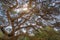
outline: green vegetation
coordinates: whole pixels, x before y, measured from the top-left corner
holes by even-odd
[[[2,31],[1,33],[0,31],[0,37],[4,36],[3,35]]]
[[[35,36],[29,36],[31,37],[24,36],[26,37],[22,36],[18,39],[23,40],[60,40],[60,33],[57,31],[53,30],[53,28],[49,27],[44,27],[46,28],[37,29],[41,32],[37,32],[36,31]]]

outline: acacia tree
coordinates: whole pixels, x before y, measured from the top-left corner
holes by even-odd
[[[3,33],[6,37],[6,39],[4,40],[9,40],[7,39],[12,40],[17,40],[19,36],[26,36],[30,37],[29,34],[30,34],[30,30],[33,30],[33,33],[35,31],[40,32],[36,29],[41,28],[45,26],[51,26],[52,24],[53,23],[50,24],[48,20],[53,20],[57,19],[55,18],[50,14],[55,14],[55,16],[57,12],[58,15],[60,13],[59,10],[57,10],[58,9],[53,6],[50,7],[51,1],[47,1],[33,0],[0,0],[0,1],[2,4],[2,8],[0,8],[4,11],[4,15],[6,16],[2,17],[1,15],[2,20],[1,18],[2,25],[0,25],[0,27]],[[4,29],[7,27],[11,27],[13,29],[10,29],[10,32],[8,32]],[[60,2],[53,2],[56,3],[60,3]],[[4,19],[5,17],[5,21]],[[52,2],[52,4],[53,4],[53,3]],[[56,13],[55,12],[56,10]],[[47,21],[48,21],[48,22],[47,23]],[[22,31],[23,30],[25,31]]]

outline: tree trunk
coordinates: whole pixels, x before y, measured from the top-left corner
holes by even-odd
[[[18,37],[2,37],[4,38],[0,38],[2,40],[18,40]]]
[[[18,40],[18,37],[13,37],[8,40]]]

